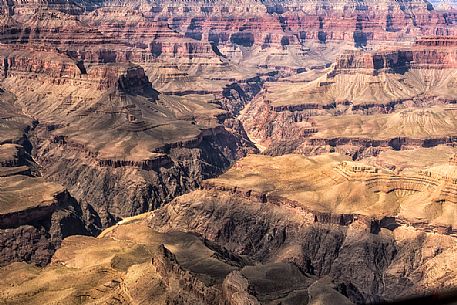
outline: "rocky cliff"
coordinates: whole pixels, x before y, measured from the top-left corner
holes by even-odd
[[[76,200],[59,184],[46,182],[43,178],[37,177],[40,173],[39,167],[32,158],[31,146],[28,136],[29,130],[32,126],[31,120],[20,114],[12,104],[13,97],[10,93],[2,92],[0,99],[0,122],[3,128],[0,143],[0,255],[0,266],[17,261],[24,261],[40,265],[46,265],[65,237],[76,234],[87,234],[81,208]]]
[[[447,34],[454,31],[455,11],[436,9],[428,1],[331,1],[327,2],[317,1],[245,1],[241,2],[227,1],[206,2],[202,1],[166,1],[156,2],[134,1],[98,1],[66,1],[36,2],[21,3],[12,1],[3,3],[1,7],[5,17],[3,21],[4,29],[0,38],[4,43],[37,45],[55,48],[79,60],[104,62],[127,61],[149,62],[158,57],[188,58],[233,57],[239,48],[258,48],[267,49],[298,48],[308,41],[315,41],[323,44],[333,41],[351,41],[357,48],[388,41],[410,40],[419,35]]]
[[[206,238],[221,244],[235,253],[266,263],[290,262],[296,265],[304,273],[321,278],[328,276],[336,283],[337,290],[356,303],[372,303],[440,290],[450,289],[456,284],[440,276],[454,272],[449,268],[442,269],[444,261],[452,257],[455,250],[455,239],[445,233],[429,233],[421,228],[386,220],[378,221],[358,215],[347,215],[323,214],[316,210],[311,213],[302,209],[300,204],[290,204],[287,199],[275,194],[282,190],[276,186],[272,186],[274,191],[266,191],[267,196],[258,196],[254,191],[245,188],[253,178],[247,173],[246,178],[237,184],[231,179],[231,183],[236,185],[236,190],[213,187],[181,197],[166,207],[154,213],[150,220],[154,227],[164,232],[178,230],[197,232]],[[321,198],[321,203],[327,202],[323,196],[315,195]],[[268,187],[268,183],[260,183],[261,187]],[[287,179],[294,181],[294,177],[288,175]],[[303,186],[309,182],[301,180]]]
[[[74,63],[68,65],[76,69],[76,75],[66,75],[62,57],[56,57],[56,68],[42,61],[32,69],[23,65],[14,54],[8,56],[9,68],[4,84],[19,95],[20,90],[26,91],[18,99],[24,110],[38,118],[40,124],[33,131],[33,141],[37,160],[42,167],[44,176],[51,180],[64,184],[84,207],[93,232],[113,224],[122,217],[130,216],[151,210],[179,195],[199,185],[201,179],[219,174],[236,159],[255,149],[243,135],[231,133],[221,125],[218,117],[224,112],[205,102],[194,103],[182,98],[159,97],[159,93],[153,89],[142,68],[131,64],[117,64],[89,66],[84,74]],[[46,88],[47,93],[36,98],[36,88]],[[50,67],[56,74],[49,73],[42,67]],[[24,63],[30,66],[30,61],[25,59]],[[62,113],[66,113],[66,117],[62,118]]]
[[[453,148],[443,147],[438,150],[415,152],[392,152],[373,157],[369,163],[344,161],[344,157],[335,155],[306,158],[296,155],[288,155],[280,157],[252,156],[240,161],[229,171],[218,178],[207,181],[203,189],[178,198],[169,205],[153,213],[149,220],[154,228],[164,232],[177,230],[195,232],[210,240],[221,244],[234,253],[265,263],[294,263],[302,272],[323,279],[330,277],[339,291],[355,303],[363,304],[390,300],[439,290],[451,289],[456,284],[441,276],[454,272],[444,262],[455,255],[455,218],[451,215],[445,216],[446,212],[454,210],[454,194],[446,198],[440,197],[440,191],[434,188],[453,184],[454,166]],[[427,173],[420,171],[415,177],[414,172],[423,168],[428,168]],[[405,163],[413,154],[418,159]],[[389,171],[394,174],[389,178],[385,174]],[[256,296],[257,290],[247,292]]]
[[[81,237],[70,237],[63,242],[62,248],[57,251],[50,266],[38,270],[24,264],[13,264],[0,269],[3,277],[1,299],[13,304],[20,304],[24,302],[59,301],[67,304],[90,303],[98,299],[125,304],[133,304],[137,302],[144,304],[212,304],[248,305],[263,304],[269,302],[279,302],[292,305],[301,300],[308,300],[308,295],[314,299],[327,299],[323,304],[331,304],[329,297],[338,297],[345,304],[352,304],[338,292],[334,283],[329,280],[317,282],[314,277],[303,274],[294,264],[286,263],[256,264],[231,252],[217,244],[189,233],[173,232],[162,234],[148,228],[147,215],[126,220],[123,224],[104,232],[99,238]],[[292,280],[298,284],[286,284],[273,281],[277,278]],[[18,289],[11,288],[17,284],[18,275],[26,279]],[[52,287],[54,294],[47,294],[45,286]],[[23,294],[31,289],[33,293]],[[33,285],[38,280],[38,286]]]
[[[456,33],[457,15],[454,6],[414,0],[202,1],[85,0],[21,1],[0,1],[0,187],[1,299],[11,304],[60,303],[273,305],[374,303],[455,287],[456,182],[457,74]],[[96,238],[76,234],[100,235]]]
[[[337,151],[346,153],[357,159],[389,148],[398,149],[415,146],[428,147],[440,144],[452,144],[454,140],[453,126],[443,127],[454,121],[452,112],[447,112],[455,105],[456,59],[454,38],[429,37],[416,40],[416,45],[409,48],[383,49],[375,51],[349,51],[339,56],[333,66],[325,71],[323,76],[313,78],[309,81],[297,82],[292,79],[268,85],[247,108],[240,118],[250,137],[266,148],[268,153],[276,155],[291,152],[314,154],[324,151]],[[314,75],[312,71],[303,73],[304,77]]]
[[[87,234],[82,216],[81,206],[61,186],[44,182],[43,179],[18,176],[1,178],[0,184],[2,211],[1,210],[0,232],[1,258],[0,265],[5,265],[17,261],[24,261],[40,265],[48,264],[55,250],[59,248],[63,239],[71,235],[80,234]]]
[[[322,187],[326,180],[337,180],[341,183],[365,184],[373,192],[386,200],[395,193],[403,204],[407,204],[406,198],[417,199],[417,192],[435,192],[430,188],[432,184],[405,177],[417,168],[428,167],[432,174],[426,179],[438,179],[437,173],[451,173],[439,164],[452,152],[449,148],[442,148],[441,154],[421,154],[422,158],[402,169],[401,179],[377,179],[375,184],[372,179],[386,170],[369,164],[383,162],[384,166],[401,165],[408,155],[403,152],[381,158],[373,158],[372,162],[363,164],[347,161],[341,156],[324,156],[308,159],[295,155],[275,158],[258,156],[248,157],[219,178],[208,181],[203,189],[180,197],[155,212],[127,219],[103,232],[98,238],[75,236],[65,239],[62,246],[53,257],[50,266],[38,269],[19,262],[0,269],[3,279],[1,297],[12,304],[59,300],[69,304],[83,303],[90,304],[99,299],[127,304],[232,304],[333,304],[337,299],[339,304],[372,303],[445,290],[455,286],[452,263],[455,259],[456,242],[452,232],[439,230],[438,226],[430,230],[415,223],[401,222],[398,213],[414,213],[413,209],[392,209],[391,204],[383,206],[377,199],[367,196],[370,191],[362,192],[361,202],[349,200],[352,208],[344,204],[345,194],[338,188],[326,196],[336,196],[343,200],[336,208],[325,205],[336,201],[315,192],[321,206],[313,206],[306,198],[313,186]],[[369,212],[355,213],[353,209],[360,209],[362,201],[376,207]],[[289,167],[291,161],[297,169],[309,167],[307,171],[285,172],[281,166]],[[357,186],[345,187],[354,197]],[[332,210],[323,213],[323,206]],[[329,165],[328,159],[338,160]],[[455,157],[447,161],[454,164]]]

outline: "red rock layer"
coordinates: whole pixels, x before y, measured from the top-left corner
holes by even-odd
[[[372,73],[378,73],[382,71],[398,71],[402,69],[417,68],[457,68],[457,37],[452,36],[448,37],[434,36],[430,37],[421,38],[417,40],[414,46],[397,50],[390,50],[370,52],[356,51],[349,51],[343,54],[338,57],[335,69],[335,73],[361,73],[365,72]]]
[[[254,0],[238,1],[218,1],[210,3],[202,1],[164,1],[159,3],[139,1],[86,1],[78,5],[63,1],[22,3],[16,2],[0,3],[0,7],[6,16],[1,21],[0,41],[6,44],[19,44],[31,47],[44,46],[51,47],[74,58],[92,62],[151,61],[158,57],[212,58],[216,55],[223,56],[218,47],[222,46],[237,47],[280,47],[299,46],[308,41],[317,41],[323,43],[330,41],[352,41],[358,47],[389,41],[411,41],[419,35],[446,35],[457,34],[455,28],[457,13],[452,11],[437,11],[424,1],[329,1],[267,1],[262,4]]]

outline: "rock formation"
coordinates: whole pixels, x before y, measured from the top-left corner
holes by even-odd
[[[376,178],[380,173],[376,167],[344,161],[338,166],[338,156],[325,156],[309,159],[295,155],[272,158],[253,156],[242,161],[227,173],[216,179],[210,180],[205,189],[181,197],[152,215],[150,221],[153,227],[164,232],[179,230],[199,233],[205,238],[224,245],[230,251],[266,263],[294,263],[303,273],[323,279],[330,277],[338,290],[355,303],[368,303],[393,300],[398,298],[448,289],[452,289],[455,285],[453,271],[449,264],[442,263],[455,255],[454,220],[453,216],[448,217],[441,213],[455,210],[454,203],[434,197],[433,183],[420,178],[404,177],[411,170],[403,169],[404,174],[388,181]],[[427,203],[417,202],[417,198],[427,198],[437,201]],[[326,182],[335,181],[336,186],[325,188]],[[283,168],[297,168],[293,175]],[[315,187],[321,187],[326,190],[321,193]],[[426,210],[425,215],[419,215],[422,208]],[[308,288],[309,296],[313,290],[312,286]],[[414,208],[407,206],[410,199]],[[336,158],[333,164],[329,158]],[[365,187],[371,190],[360,191]]]
[[[457,80],[455,37],[425,37],[417,40],[414,46],[403,49],[371,51],[348,51],[337,58],[336,63],[321,76],[311,81],[299,82],[283,82],[269,85],[248,107],[241,119],[249,135],[267,149],[268,153],[275,155],[290,152],[296,152],[308,154],[337,151],[351,155],[354,159],[361,158],[365,155],[374,154],[387,148],[400,149],[411,146],[428,147],[444,144],[452,144],[454,140],[453,113],[452,109],[455,102],[455,84]],[[314,71],[304,72],[303,78],[314,76]]]
[[[457,174],[457,50],[457,8],[453,1],[393,0],[242,0],[174,0],[152,1],[137,0],[0,1],[0,278],[0,304],[107,304],[227,305],[370,304],[455,289]]]
[[[74,236],[66,239],[54,256],[51,264],[41,270],[23,263],[12,264],[2,269],[4,279],[0,296],[2,300],[12,304],[48,302],[64,302],[68,304],[91,303],[95,300],[125,304],[143,303],[147,304],[260,304],[258,297],[263,301],[276,297],[285,304],[295,304],[293,299],[306,299],[309,290],[315,298],[331,293],[345,299],[334,287],[331,281],[310,286],[316,280],[303,274],[293,263],[274,263],[262,265],[255,265],[215,244],[189,233],[172,232],[164,234],[152,231],[147,225],[147,216],[125,220],[123,224],[104,232],[100,238]],[[297,286],[290,286],[273,280],[272,275],[287,279],[297,280]],[[45,286],[51,286],[56,294],[46,292]],[[18,275],[25,280],[18,285]],[[26,291],[32,291],[28,296],[21,295]]]
[[[146,212],[197,186],[202,179],[220,173],[236,159],[255,149],[246,137],[239,133],[233,133],[222,126],[227,116],[224,111],[209,103],[205,98],[195,101],[177,96],[160,95],[152,86],[143,68],[130,63],[90,64],[77,62],[65,55],[52,51],[4,48],[1,54],[4,73],[3,86],[17,95],[17,103],[25,113],[35,118],[38,124],[34,129],[32,138],[37,160],[43,168],[43,175],[50,180],[63,184],[83,206],[91,232],[96,233],[124,217]],[[126,184],[130,186],[129,191],[125,189]]]
[[[32,124],[31,120],[19,113],[12,104],[14,99],[10,93],[2,92],[0,99],[0,123],[3,129],[0,138],[0,258],[0,266],[16,261],[32,262],[38,265],[46,265],[65,237],[77,234],[87,234],[81,208],[75,199],[59,184],[47,182],[42,178],[38,177],[39,173],[38,167],[31,157],[31,145],[27,134]]]
[[[1,255],[0,266],[16,261],[24,261],[42,265],[48,264],[53,253],[60,245],[62,240],[66,237],[77,234],[87,234],[82,217],[82,211],[76,200],[69,195],[68,191],[64,190],[61,186],[45,182],[40,178],[23,177],[18,175],[13,177],[0,177],[1,202],[2,206],[0,225],[0,233]]]

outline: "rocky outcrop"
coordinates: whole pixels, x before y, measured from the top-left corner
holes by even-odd
[[[78,203],[61,185],[47,182],[42,178],[36,177],[40,175],[39,167],[32,158],[32,146],[29,139],[30,129],[34,127],[32,120],[21,114],[13,104],[14,98],[8,93],[3,91],[0,102],[0,123],[2,127],[2,141],[0,148],[0,265],[3,266],[16,261],[23,261],[41,266],[49,263],[52,256],[65,237],[76,234],[87,234],[82,211]]]
[[[81,303],[81,295],[84,294],[83,303],[91,303],[94,298],[121,303],[136,302],[143,304],[158,304],[207,305],[211,304],[254,305],[273,303],[296,304],[296,300],[307,303],[311,297],[317,300],[329,294],[339,295],[337,286],[330,280],[320,281],[315,285],[317,278],[303,273],[292,263],[274,263],[262,264],[237,255],[221,246],[191,233],[176,232],[158,233],[148,227],[148,214],[126,219],[120,224],[103,232],[98,238],[79,236],[73,236],[65,239],[61,247],[55,254],[50,265],[43,268],[32,268],[23,263],[12,264],[0,269],[0,273],[4,280],[0,283],[2,299],[10,303],[37,302],[45,297],[48,302],[63,301],[69,304]],[[345,303],[349,303],[341,294],[339,299]],[[52,295],[46,293],[51,287]]]
[[[55,250],[59,248],[62,241],[65,237],[76,234],[86,234],[86,232],[81,209],[75,199],[70,196],[68,192],[62,189],[56,190],[56,186],[48,184],[37,178],[29,178],[17,176],[10,178],[1,178],[0,183],[2,210],[0,216],[0,233],[1,255],[0,265],[5,265],[17,261],[24,261],[42,266],[48,264]],[[39,194],[46,190],[56,193],[46,194]],[[50,199],[40,199],[40,195],[45,198],[50,195]],[[26,197],[28,192],[35,193]]]
[[[244,154],[242,146],[238,139],[224,129],[220,128],[202,134],[194,140],[187,142],[170,144],[157,149],[162,155],[155,159],[138,162],[123,160],[102,160],[97,157],[97,153],[89,154],[77,146],[72,146],[67,143],[54,143],[46,141],[37,145],[39,152],[38,159],[41,165],[46,169],[46,178],[64,184],[83,206],[92,225],[92,229],[94,233],[102,228],[112,225],[122,217],[128,217],[155,209],[170,201],[174,198],[199,186],[202,179],[213,177],[219,174],[235,160]],[[125,189],[125,185],[130,185],[129,190]],[[95,213],[97,219],[91,219]]]
[[[435,286],[424,272],[424,263],[429,273],[441,270],[443,263],[456,248],[453,212],[455,205],[453,192],[445,199],[440,199],[444,189],[453,188],[455,177],[455,156],[447,161],[448,153],[442,155],[432,154],[432,160],[418,153],[417,169],[412,161],[402,169],[401,173],[360,162],[353,162],[335,154],[307,158],[297,155],[274,157],[255,155],[243,159],[227,172],[215,179],[205,181],[202,189],[177,198],[168,205],[152,213],[149,219],[151,227],[163,232],[184,231],[197,233],[237,254],[266,264],[291,264],[308,277],[292,280],[288,283],[312,282],[312,286],[306,285],[306,300],[310,303],[337,298],[344,304],[348,298],[355,303],[368,303],[388,301],[452,287],[454,284],[439,276]],[[226,287],[233,296],[235,302],[249,302],[251,295],[262,303],[266,300],[262,292],[266,284],[257,282],[249,276],[257,272],[248,266],[232,275],[234,283]],[[393,163],[402,164],[402,153],[396,153]],[[304,286],[295,286],[293,290],[302,293]],[[452,148],[443,148],[441,152],[453,152]],[[446,268],[441,274],[449,274],[451,268]],[[428,171],[413,172],[426,166]],[[282,290],[278,288],[270,293],[274,295]],[[327,283],[324,288],[318,285]]]
[[[227,276],[224,281],[223,286],[223,291],[229,305],[260,305],[259,301],[252,295],[249,292],[249,283],[247,279],[238,271],[234,271]]]
[[[371,104],[358,106],[348,102],[330,105],[312,105],[314,104],[283,106],[272,106],[270,101],[259,98],[248,105],[246,111],[240,118],[249,136],[261,145],[267,147],[264,152],[271,155],[280,155],[294,152],[309,155],[332,152],[337,152],[350,155],[355,160],[378,154],[382,151],[390,149],[399,150],[415,147],[433,147],[441,145],[454,145],[456,139],[452,131],[442,135],[435,135],[415,133],[403,134],[396,133],[379,135],[352,135],[345,136],[341,133],[335,132],[334,136],[322,136],[329,127],[325,125],[326,117],[330,115],[334,115],[334,122],[345,121],[345,116],[353,116],[363,124],[372,121],[376,121],[375,116],[388,113],[393,117],[410,118],[414,120],[419,120],[412,112],[410,117],[409,111],[401,110],[409,105],[429,103],[440,105],[454,102],[437,99],[418,99],[414,101],[407,100],[403,101],[395,101],[385,104]],[[336,114],[332,112],[336,108]],[[396,124],[392,118],[392,124]]]
[[[387,230],[383,229],[373,235],[363,222],[357,221],[347,226],[323,224],[305,219],[292,208],[278,207],[270,203],[260,202],[254,198],[246,199],[235,196],[229,196],[219,191],[201,191],[183,197],[154,214],[150,221],[154,227],[164,231],[180,230],[197,232],[211,240],[217,241],[236,253],[246,255],[261,261],[287,261],[295,263],[302,270],[319,277],[328,275],[336,282],[341,291],[355,303],[361,303],[381,301],[408,295],[421,294],[428,290],[439,289],[452,284],[443,282],[436,286],[431,285],[422,272],[421,264],[428,262],[434,264],[445,257],[436,252],[428,252],[428,249],[444,247],[450,252],[455,242],[452,238],[418,232],[404,227]],[[411,265],[408,262],[417,258],[416,253],[428,253]],[[407,279],[414,276],[414,283]]]
[[[452,261],[456,245],[454,238],[437,233],[431,234],[404,225],[388,226],[385,220],[376,231],[362,217],[344,222],[328,221],[324,218],[306,217],[297,207],[275,198],[269,199],[241,189],[208,188],[179,198],[154,213],[128,219],[104,232],[97,238],[74,236],[65,240],[61,249],[54,255],[51,266],[38,270],[30,270],[18,263],[0,269],[4,279],[5,300],[18,302],[35,301],[45,296],[48,290],[41,287],[53,287],[53,296],[70,303],[79,300],[80,292],[97,299],[132,300],[148,304],[209,304],[253,305],[275,302],[290,304],[299,299],[306,304],[331,304],[336,300],[342,304],[361,303],[375,302],[425,293],[448,288],[456,284],[448,277],[455,270],[443,261]],[[25,280],[12,291],[18,274],[24,275]],[[204,240],[192,233],[181,233],[176,230],[194,232],[210,240]],[[70,284],[75,293],[66,293]],[[39,276],[38,284],[29,284]],[[56,270],[60,277],[55,278]]]
[[[239,118],[249,136],[264,148],[265,153],[276,155],[288,153],[318,154],[324,152],[337,152],[349,154],[355,159],[360,159],[387,149],[398,150],[411,147],[432,147],[442,144],[452,145],[455,139],[452,127],[436,132],[418,131],[419,126],[427,126],[427,130],[433,129],[447,119],[435,119],[435,115],[453,107],[456,101],[453,87],[457,78],[455,62],[457,57],[452,37],[435,37],[418,38],[414,47],[385,49],[373,51],[348,51],[338,57],[335,64],[327,71],[326,75],[301,83],[296,83],[292,79],[266,85],[261,92],[248,106]],[[382,126],[373,133],[372,125]],[[422,107],[434,109],[421,112]],[[414,121],[418,124],[408,123]]]
[[[355,223],[363,224],[370,233],[378,233],[383,229],[391,229],[403,226],[414,227],[416,230],[428,233],[437,233],[445,235],[457,236],[457,229],[451,224],[432,224],[428,221],[424,219],[415,219],[409,218],[403,215],[396,215],[382,216],[383,212],[378,216],[373,216],[354,213],[348,213],[344,214],[313,210],[296,201],[281,197],[238,187],[225,187],[214,182],[206,182],[202,187],[203,190],[227,193],[233,196],[261,202],[286,208],[291,208],[297,211],[309,223],[315,223],[329,225],[336,225],[349,226]],[[452,184],[443,186],[439,180],[434,180],[421,177],[398,177],[393,176],[388,179],[381,179],[382,175],[374,175],[371,177],[365,178],[367,186],[375,192],[383,192],[387,193],[398,192],[418,192],[426,190],[434,192],[436,187],[444,187],[442,191],[436,191],[441,195],[435,200],[443,202],[447,201],[454,205],[455,198],[453,192],[447,192],[446,189],[452,189],[456,188]],[[361,178],[352,177],[357,181]],[[446,198],[442,195],[448,195]]]
[[[18,101],[28,113],[37,114],[38,120],[47,122],[35,127],[32,136],[37,159],[47,179],[64,184],[83,206],[84,213],[94,234],[124,217],[139,214],[156,208],[199,185],[201,180],[219,174],[235,160],[256,149],[239,127],[233,131],[226,129],[220,124],[231,116],[212,105],[202,105],[203,115],[193,110],[193,101],[188,102],[184,99],[159,101],[159,93],[152,86],[143,68],[132,64],[83,65],[55,53],[49,62],[50,53],[14,51],[5,55],[5,83],[20,96]],[[240,86],[238,92],[244,96],[233,97],[245,100],[250,93],[245,93]],[[76,74],[66,75],[64,67],[74,67]],[[119,136],[127,140],[130,144],[118,146]],[[41,55],[36,65],[28,59]],[[47,88],[44,93],[39,84],[43,84]],[[135,186],[125,191],[126,184]],[[247,82],[246,87],[253,86],[252,82]],[[37,99],[36,88],[41,90]],[[66,117],[61,116],[62,112],[68,112]]]
[[[413,51],[399,51],[385,52],[381,52],[373,54],[362,52],[364,51],[354,52],[349,52],[339,57],[336,64],[334,73],[362,73],[366,71],[374,74],[382,72],[389,72],[406,71],[410,69],[413,58]]]
[[[456,61],[457,55],[455,51],[455,46],[457,45],[456,38],[447,36],[442,37],[438,36],[432,37],[424,37],[417,39],[413,47],[408,49],[390,50],[371,52],[356,51],[348,52],[338,57],[333,75],[351,73],[367,73],[375,75],[383,72],[392,73],[404,73],[410,69],[414,68],[419,69],[453,69],[457,68]]]
[[[177,261],[173,253],[168,250],[165,246],[161,245],[159,248],[158,253],[153,259],[153,264],[158,272],[162,277],[166,285],[175,289],[181,289],[195,296],[198,303],[205,304],[225,304],[220,290],[215,287],[208,287],[205,283],[201,281],[194,275],[182,268]]]
[[[33,143],[36,160],[42,168],[43,175],[48,180],[63,184],[82,205],[85,218],[93,235],[123,218],[149,211],[198,186],[201,180],[219,174],[235,160],[256,149],[240,127],[232,129],[233,125],[227,124],[227,129],[221,125],[232,116],[228,108],[224,111],[211,104],[204,102],[197,106],[192,100],[165,97],[155,90],[142,67],[129,63],[94,64],[74,60],[62,54],[50,51],[4,50],[3,67],[5,71],[4,84],[18,95],[17,104],[23,107],[24,111],[38,119],[40,124],[33,130]],[[256,80],[251,80],[238,88],[239,96],[232,97],[243,102],[257,93],[255,85]]]
[[[50,82],[57,85],[78,85],[93,86],[95,90],[102,91],[112,89],[116,89],[125,93],[136,94],[145,94],[144,89],[151,86],[143,68],[128,63],[115,65],[97,65],[86,66],[83,61],[77,61],[58,53],[53,50],[36,50],[16,47],[10,48],[3,47],[0,51],[0,66],[3,72],[1,78],[30,79],[37,79],[43,82]]]
[[[41,178],[32,176],[39,174],[38,167],[32,159],[29,150],[17,144],[2,144],[0,148],[1,161],[0,166],[0,230],[1,258],[0,262],[1,266],[17,261],[24,261],[40,265],[45,265],[49,263],[52,256],[65,237],[76,234],[87,234],[80,205],[64,188],[57,184],[47,183]]]

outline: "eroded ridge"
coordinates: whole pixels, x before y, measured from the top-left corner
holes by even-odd
[[[298,155],[285,155],[280,157],[250,156],[240,161],[230,170],[218,178],[207,181],[202,189],[177,199],[164,208],[154,213],[150,220],[153,226],[164,232],[179,230],[197,232],[210,240],[224,244],[228,249],[263,262],[292,261],[307,274],[313,274],[323,278],[329,276],[338,287],[347,287],[344,293],[352,302],[361,303],[377,302],[410,295],[415,295],[441,289],[452,288],[454,284],[440,277],[453,272],[441,263],[455,255],[455,195],[444,195],[448,186],[454,183],[452,174],[454,163],[453,148],[440,147],[437,155],[435,150],[425,151],[412,163],[403,162],[418,152],[412,151],[383,153],[364,162],[353,162],[347,157],[335,154],[312,157],[305,157]],[[408,263],[418,253],[425,254],[417,265]],[[413,277],[414,281],[402,280]]]
[[[153,1],[136,0],[0,1],[0,278],[0,304],[38,304],[293,305],[371,304],[456,288],[456,178],[457,12],[455,1],[390,0],[242,0],[175,0]]]
[[[316,154],[335,151],[351,155],[355,159],[361,159],[387,149],[401,150],[410,147],[430,147],[442,144],[455,145],[454,107],[455,101],[456,66],[455,37],[420,37],[414,46],[406,48],[396,47],[371,51],[349,51],[339,56],[334,65],[326,70],[310,70],[297,77],[266,85],[260,95],[249,105],[240,118],[251,138],[266,150],[267,154],[278,155],[293,152],[307,154]]]
[[[65,237],[76,234],[87,234],[82,211],[78,203],[61,184],[46,181],[40,175],[39,167],[32,158],[31,145],[28,137],[33,122],[19,111],[14,105],[14,95],[3,91],[0,95],[0,122],[2,129],[0,137],[0,267],[16,261],[24,261],[40,265],[45,265],[49,263],[54,251],[58,248]]]
[[[65,240],[61,248],[56,252],[50,265],[42,270],[22,263],[16,263],[2,269],[5,276],[2,286],[1,298],[12,304],[21,304],[21,302],[63,302],[67,304],[92,303],[100,300],[122,304],[206,304],[260,304],[273,301],[282,301],[289,305],[296,298],[305,299],[327,295],[340,298],[346,305],[351,303],[336,290],[336,285],[329,279],[318,283],[316,278],[302,273],[296,265],[287,262],[258,265],[210,241],[200,238],[193,234],[180,232],[158,233],[148,227],[148,215],[126,220],[115,228],[105,232],[100,238],[74,236]],[[291,285],[273,281],[272,275],[287,279],[293,279],[298,283]],[[48,293],[42,287],[53,286],[53,293]],[[18,275],[25,280],[20,285],[16,286]],[[23,291],[32,291],[25,296]]]

